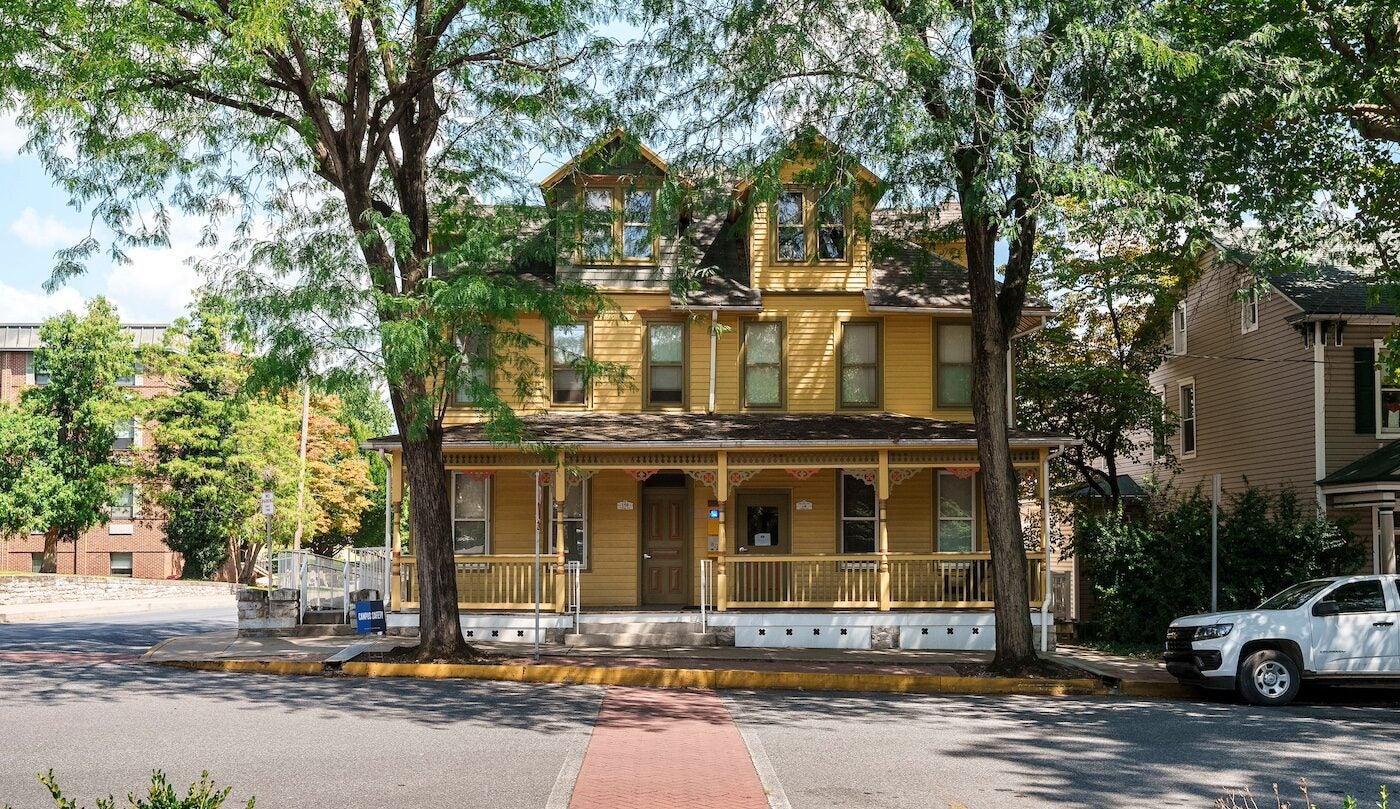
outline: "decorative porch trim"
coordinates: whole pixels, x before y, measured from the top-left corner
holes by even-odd
[[[475,481],[484,481],[493,478],[495,474],[495,470],[472,469],[459,472],[468,478]]]
[[[684,472],[690,477],[702,485],[715,489],[719,478],[717,470],[711,469],[688,469]]]
[[[794,452],[737,452],[731,451],[728,456],[728,465],[730,469],[753,469],[757,470],[774,468],[801,469],[840,468],[855,466],[872,466],[878,463],[878,453],[871,451],[846,452],[842,451]]]
[[[888,472],[891,485],[898,485],[910,479],[919,473],[920,468],[908,468],[906,469],[892,469]]]
[[[843,469],[843,475],[857,479],[871,486],[875,486],[879,474],[879,470],[874,468],[861,468],[857,469]]]
[[[799,481],[805,481],[811,478],[820,472],[820,469],[814,468],[790,468],[785,471]]]
[[[728,479],[731,486],[739,486],[751,479],[757,474],[759,470],[731,470],[728,474]]]
[[[661,470],[655,469],[630,469],[626,470],[628,475],[638,482],[644,482],[657,474]]]
[[[981,467],[955,467],[945,470],[950,474],[959,479],[964,480],[970,479],[976,475]]]

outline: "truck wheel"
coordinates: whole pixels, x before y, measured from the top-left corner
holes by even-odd
[[[1266,649],[1251,654],[1244,662],[1238,674],[1238,690],[1242,697],[1251,704],[1267,706],[1280,706],[1292,702],[1301,688],[1301,672],[1296,662],[1289,656],[1281,651]]]

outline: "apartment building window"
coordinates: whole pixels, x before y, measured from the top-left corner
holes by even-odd
[[[937,476],[936,546],[939,553],[964,553],[974,551],[975,522],[976,518],[975,475],[964,476],[948,472],[940,472]]]
[[[1258,329],[1260,313],[1258,291],[1255,287],[1241,292],[1241,333],[1249,333]],[[1184,353],[1184,350],[1177,353]]]
[[[129,552],[112,552],[109,557],[109,575],[114,576],[133,577],[133,554]]]
[[[490,476],[456,472],[452,476],[452,517],[454,554],[463,555],[483,555],[489,552],[490,530]]]
[[[801,261],[806,259],[806,216],[804,194],[800,191],[785,191],[779,195],[776,205],[778,260],[783,261]]]
[[[50,380],[50,374],[36,360],[34,352],[29,352],[26,356],[26,384],[44,386],[49,384]]]
[[[1179,384],[1178,416],[1181,439],[1181,454],[1185,459],[1195,456],[1197,446],[1196,425],[1197,421],[1196,404],[1196,395],[1194,381],[1190,380]]]
[[[133,387],[142,385],[142,377],[144,370],[144,366],[139,362],[134,362],[130,373],[124,374],[120,376],[116,379],[116,385],[124,387]]]
[[[841,473],[841,553],[873,553],[877,549],[878,517],[875,488],[860,478]]]
[[[942,323],[937,326],[937,402],[940,407],[970,407],[972,399],[972,329],[969,323]]]
[[[586,400],[586,388],[585,375],[581,366],[587,357],[587,344],[588,330],[585,324],[555,325],[551,332],[552,400],[555,404],[584,404]]]
[[[589,480],[583,480],[569,487],[560,517],[564,530],[565,553],[566,561],[580,563],[587,567],[588,561],[588,522]],[[556,512],[551,508],[549,535],[550,553],[557,553],[555,520]]]
[[[114,427],[114,440],[112,446],[114,450],[125,450],[133,448],[137,445],[138,422],[136,417],[119,420]]]
[[[1178,355],[1185,355],[1187,351],[1187,337],[1188,319],[1186,302],[1182,301],[1175,307],[1173,318],[1173,354]]]
[[[746,408],[777,408],[783,405],[783,327],[780,321],[748,321],[743,326],[743,403]]]
[[[457,404],[472,405],[477,399],[472,390],[489,387],[491,377],[489,367],[489,335],[484,331],[473,331],[458,336],[458,345],[460,352],[460,365],[457,388],[454,393],[454,399]]]
[[[129,520],[134,518],[136,510],[136,498],[134,485],[130,484],[117,486],[109,506],[109,518],[115,520]]]
[[[580,230],[580,255],[584,261],[602,261],[649,262],[655,257],[657,235],[653,229],[656,193],[652,190],[617,187],[584,189],[582,222]]]
[[[878,322],[843,322],[840,345],[840,397],[842,407],[866,408],[878,407],[880,400],[880,334]]]
[[[684,402],[685,358],[685,325],[680,323],[648,323],[647,328],[647,356],[646,361],[647,377],[646,386],[648,407],[673,407],[682,406]]]
[[[41,552],[31,552],[31,573],[38,573],[42,572],[44,554]]]
[[[840,196],[832,192],[823,196],[818,205],[818,255],[821,260],[842,260],[846,258],[847,246],[847,208]]]

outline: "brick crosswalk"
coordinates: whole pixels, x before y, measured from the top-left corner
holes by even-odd
[[[45,651],[0,651],[0,663],[76,664],[101,664],[105,663],[122,664],[140,662],[141,656],[137,654],[128,654],[99,652]]]
[[[741,735],[719,695],[709,691],[613,688],[606,693],[573,790],[570,809],[674,809],[694,807],[721,809],[767,809],[769,802]]]

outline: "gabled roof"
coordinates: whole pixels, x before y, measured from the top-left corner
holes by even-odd
[[[844,148],[828,139],[817,130],[813,129],[799,135],[780,152],[772,157],[769,161],[790,157],[787,152],[795,147],[810,145],[821,151],[849,154]],[[854,173],[856,177],[867,184],[880,189],[884,189],[884,180],[858,161],[854,161]],[[740,180],[735,186],[733,194],[737,197],[744,195],[756,181],[751,176]]]
[[[1329,486],[1383,482],[1400,482],[1400,441],[1395,441],[1347,465],[1318,481],[1318,486]]]
[[[1317,264],[1296,272],[1280,274],[1270,279],[1273,286],[1308,314],[1379,315],[1395,315],[1397,302],[1385,296],[1372,297],[1370,287],[1375,279],[1373,273],[1364,270]]]
[[[547,191],[556,185],[577,168],[579,164],[616,142],[623,141],[630,147],[635,147],[641,156],[656,167],[663,175],[669,173],[669,167],[662,158],[644,144],[631,138],[620,126],[600,138],[573,158],[561,166],[538,184],[540,188]]]

